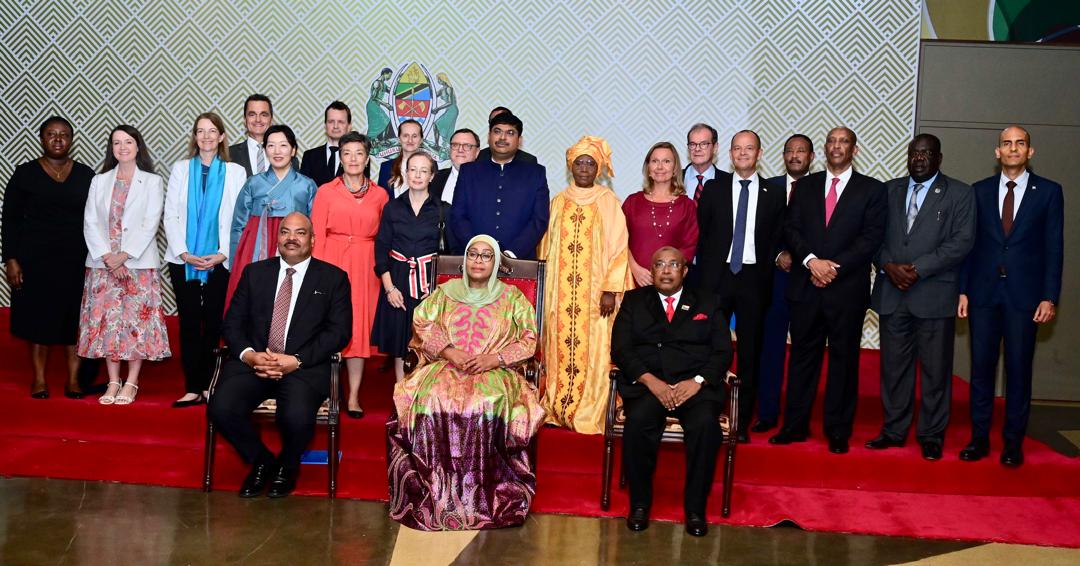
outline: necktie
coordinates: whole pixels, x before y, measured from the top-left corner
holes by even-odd
[[[698,182],[695,191],[693,201],[694,199],[695,203],[699,202],[700,200],[703,188],[703,175],[697,175],[696,177]]]
[[[288,317],[293,285],[292,277],[296,270],[290,266],[286,271],[286,276],[279,289],[275,300],[267,346],[268,351],[278,353],[284,353],[285,333]]]
[[[838,177],[834,177],[831,182],[830,188],[825,200],[825,224],[827,228],[838,201],[837,186],[840,180]]]
[[[663,299],[666,303],[665,313],[668,321],[671,322],[673,319],[675,313],[674,304],[675,298],[670,296]]]
[[[336,159],[339,148],[336,146],[330,146],[329,149],[330,153],[329,157],[327,161],[327,169],[329,169],[336,172]]]
[[[741,271],[743,264],[743,254],[745,241],[746,221],[748,205],[750,180],[739,180],[741,187],[735,221],[732,242],[730,269],[733,274],[737,274]]]
[[[263,148],[259,147],[256,152],[257,164],[256,163],[257,174],[265,172],[267,167],[265,155]]]
[[[1015,195],[1014,190],[1016,183],[1010,180],[1006,183],[1007,191],[1003,202],[1001,218],[1003,230],[1005,235],[1009,235],[1013,226],[1014,214],[1014,203]]]
[[[907,222],[907,230],[909,233],[918,213],[918,207],[917,200],[919,192],[925,187],[920,183],[914,186],[907,210],[907,214],[906,218]]]

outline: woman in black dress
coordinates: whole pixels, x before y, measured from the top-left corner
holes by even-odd
[[[42,399],[50,396],[44,374],[50,345],[64,345],[69,378],[64,394],[71,398],[81,398],[83,394],[77,379],[79,358],[75,355],[87,249],[83,236],[83,213],[93,172],[89,166],[74,161],[69,154],[72,144],[73,128],[65,118],[54,116],[45,120],[38,130],[44,155],[37,159],[18,166],[9,181],[5,193],[2,217],[3,258],[5,262],[7,280],[11,288],[11,334],[28,341],[33,369],[32,397]]]
[[[433,259],[439,248],[441,236],[450,205],[430,195],[428,189],[436,168],[435,160],[423,152],[417,152],[408,158],[406,165],[406,180],[409,190],[385,205],[375,243],[375,273],[380,279],[384,291],[379,298],[372,333],[371,343],[388,356],[395,358],[395,374],[398,381],[404,378],[403,360],[407,353],[412,331],[412,313],[417,304],[432,291],[425,276],[434,266]]]

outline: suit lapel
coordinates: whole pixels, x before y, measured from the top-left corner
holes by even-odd
[[[1034,173],[1029,172],[1029,176],[1024,195],[1021,201],[1014,218],[1013,228],[1009,235],[1016,233],[1021,224],[1030,214],[1028,211],[1038,206],[1036,199],[1041,197],[1041,193],[1038,193],[1038,185],[1036,177]]]
[[[296,303],[290,319],[289,330],[289,334],[286,338],[287,345],[298,327],[297,321],[301,312],[305,312],[318,285],[322,274],[318,266],[313,258],[309,264],[298,294]]]
[[[696,303],[696,298],[690,290],[684,287],[679,301],[675,306],[675,313],[670,324],[670,329],[674,329],[680,326],[688,320],[694,304]]]
[[[852,174],[842,192],[838,197],[836,206],[830,219],[830,226],[839,217],[843,216],[845,210],[851,206],[849,203],[858,197],[857,193],[859,182],[857,173],[852,170]],[[823,217],[824,215],[824,196],[822,202]]]

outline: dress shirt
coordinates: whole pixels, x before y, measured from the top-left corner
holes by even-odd
[[[920,184],[924,187],[923,188],[916,197],[916,202],[918,210],[921,210],[927,194],[935,181],[938,175],[936,172],[932,177],[922,182],[917,182],[909,176],[909,181],[907,190],[905,194],[905,199],[903,205],[906,218],[907,210],[915,185]]]
[[[1016,214],[1019,210],[1022,199],[1025,193],[1029,178],[1029,171],[1025,169],[1022,174],[1013,180],[1016,184],[1014,188],[1013,216],[1015,224]],[[1000,173],[998,201],[999,219],[1002,214],[1004,201],[1007,191],[1006,182],[1010,180],[1004,173]]]
[[[674,298],[673,306],[677,311],[683,290],[682,286],[680,289],[674,293],[670,295],[665,295],[662,293],[658,292],[658,296],[661,303],[662,309],[666,311],[667,305],[666,298],[669,296]]]
[[[457,166],[452,166],[451,170],[444,186],[441,196],[442,201],[452,205],[453,203],[453,196],[458,176],[459,171]]]
[[[850,166],[839,175],[835,175],[826,167],[825,196],[827,199],[833,178],[838,178],[839,182],[836,187],[837,197],[837,204],[853,173],[853,168]],[[816,254],[810,253],[803,259],[802,264],[804,267],[808,267],[808,262],[813,259],[817,258]]]
[[[288,352],[288,332],[291,324],[291,320],[305,275],[310,263],[310,257],[294,265],[290,266],[283,258],[279,258],[279,272],[275,289],[275,299],[286,277],[286,272],[287,268],[292,267],[295,271],[292,277],[292,290],[289,305],[289,310],[284,333],[285,337],[285,345],[283,349]],[[255,351],[250,346],[240,353],[240,359],[243,360],[244,355],[249,351]]]
[[[687,167],[684,177],[684,183],[688,198],[695,199],[695,192],[698,182],[697,175],[702,175],[702,185],[715,178],[717,169],[714,164],[710,163],[709,167],[703,172],[699,173],[693,165]]]
[[[791,194],[795,184],[798,180],[789,174],[785,174],[786,184],[786,197],[787,195],[786,203],[790,203]]]
[[[747,210],[742,261],[744,265],[756,264],[756,249],[754,237],[756,225],[756,210],[759,192],[759,178],[757,174],[753,174],[749,180]],[[742,188],[740,180],[744,180],[736,173],[732,173],[732,205],[733,239],[734,244],[734,227],[737,219],[739,199]],[[726,261],[730,264],[732,255],[733,243],[729,248]]]
[[[400,197],[403,194],[409,190],[407,179],[406,170],[407,159],[403,159],[399,167],[400,183],[396,186],[390,187],[393,191],[394,198]]]
[[[324,147],[325,156],[324,163],[329,163],[332,156],[334,160],[332,171],[336,173],[340,164],[340,151],[332,153],[331,151],[331,147],[338,147],[338,144],[332,144],[329,140]]]
[[[270,166],[268,157],[264,156],[263,162],[266,166],[266,169],[260,170],[256,170],[258,165],[258,153],[265,151],[262,145],[250,137],[246,137],[246,146],[249,156],[249,162],[252,169],[253,175],[265,172]]]

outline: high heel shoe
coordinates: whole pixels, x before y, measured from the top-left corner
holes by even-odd
[[[135,401],[138,391],[139,385],[128,382],[123,385],[122,391],[129,386],[134,388],[134,392],[130,395],[117,394],[115,398],[114,404],[119,405],[127,405],[132,403]]]
[[[48,399],[50,395],[47,385],[45,387],[37,391],[32,391],[30,395],[32,399]]]
[[[116,397],[120,390],[122,385],[120,381],[109,381],[105,394],[98,398],[99,404],[106,405],[110,405],[115,403]]]

